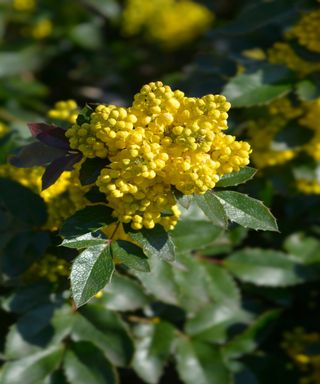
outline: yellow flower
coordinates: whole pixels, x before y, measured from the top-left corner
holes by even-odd
[[[24,11],[26,12],[34,10],[36,6],[36,1],[34,0],[13,0],[13,4],[12,5],[15,10],[20,11]]]
[[[36,22],[31,31],[31,34],[33,38],[39,40],[43,39],[47,37],[52,33],[53,27],[52,21],[46,18],[44,18]]]
[[[70,99],[70,100],[63,101],[59,101],[55,103],[53,108],[48,111],[48,117],[50,118],[68,122],[72,124],[75,124],[79,113],[79,108],[77,104],[74,100]]]

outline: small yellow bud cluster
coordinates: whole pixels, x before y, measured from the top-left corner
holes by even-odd
[[[304,179],[298,179],[296,182],[296,186],[299,191],[305,194],[320,194],[320,181],[316,180]]]
[[[307,61],[299,57],[297,54],[289,44],[285,42],[277,42],[269,49],[267,54],[268,56],[268,61],[273,64],[279,64],[284,65],[301,76],[305,76],[311,73],[316,71],[320,71],[320,62],[315,62]]]
[[[70,273],[70,267],[69,263],[65,260],[57,257],[53,255],[45,255],[41,260],[35,263],[29,268],[25,274],[24,278],[28,280],[32,280],[45,279],[52,283],[56,282],[62,277],[68,277]]]
[[[0,138],[4,136],[8,133],[8,128],[4,123],[0,122]]]
[[[74,100],[70,99],[70,100],[63,101],[59,101],[55,103],[53,108],[48,111],[48,117],[50,118],[68,122],[74,125],[76,121],[79,113],[79,109],[77,104]]]
[[[314,134],[311,140],[304,146],[304,150],[313,158],[317,161],[320,161],[320,98],[303,103],[306,110],[306,113],[299,119],[299,123],[304,126],[312,130]]]
[[[31,30],[31,35],[34,39],[39,40],[45,39],[46,38],[50,35],[52,34],[53,29],[53,25],[51,20],[47,18],[42,18],[35,23]]]
[[[34,10],[34,9],[36,6],[36,0],[13,0],[12,7],[17,11],[24,11],[22,12],[30,11]]]
[[[301,372],[302,376],[299,382],[301,384],[314,384],[319,383],[320,375],[320,354],[314,353],[309,353],[314,349],[316,351],[320,341],[320,334],[316,332],[308,333],[303,327],[298,327],[289,332],[284,332],[284,339],[281,346],[286,352]]]
[[[108,204],[113,210],[113,214],[123,223],[130,223],[134,229],[151,228],[160,223],[168,230],[174,227],[180,215],[173,193],[173,187],[185,194],[202,194],[214,187],[220,176],[238,170],[249,163],[250,147],[248,143],[235,141],[235,137],[222,133],[227,127],[228,112],[230,105],[222,95],[208,95],[201,98],[187,98],[182,91],[175,91],[159,82],[144,85],[140,92],[134,96],[133,104],[128,108],[98,105],[90,117],[90,121],[81,125],[75,124],[66,132],[71,148],[80,150],[86,158],[100,157],[109,159],[110,164],[102,170],[96,182],[101,192],[106,194]]]
[[[166,48],[173,49],[192,40],[207,30],[214,18],[213,14],[204,6],[190,0],[155,0],[151,1],[147,0],[127,0],[126,8],[123,13],[123,32],[128,35],[133,35],[143,31],[150,40],[157,41]]]
[[[286,34],[287,39],[293,38],[297,39],[300,45],[312,51],[320,53],[320,27],[319,29],[320,21],[320,10],[316,10],[304,14],[295,26],[290,29]]]

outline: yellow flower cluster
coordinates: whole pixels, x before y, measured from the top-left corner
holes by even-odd
[[[97,157],[110,159],[110,164],[103,169],[97,180],[97,184],[101,192],[105,193],[109,205],[113,210],[114,215],[123,223],[130,223],[134,229],[153,228],[158,222],[168,230],[174,227],[180,215],[173,192],[175,187],[184,194],[202,194],[214,187],[220,176],[235,171],[249,163],[250,147],[248,143],[235,141],[235,137],[222,133],[227,127],[227,112],[231,106],[222,95],[208,95],[201,98],[193,98],[185,97],[184,93],[178,90],[174,91],[160,82],[144,85],[140,92],[135,95],[132,106],[125,108],[112,105],[98,105],[90,117],[90,121],[81,125],[75,124],[65,133],[69,139],[71,148],[80,150],[85,157],[92,158]]]
[[[296,25],[289,30],[286,34],[287,39],[293,38],[297,39],[300,45],[312,51],[320,53],[320,27],[319,29],[320,21],[320,10],[314,10],[303,15]]]
[[[43,39],[47,37],[52,34],[53,29],[53,25],[50,19],[46,18],[42,18],[35,23],[31,30],[31,36],[35,39],[39,40]]]
[[[275,148],[271,145],[275,136],[289,121],[298,117],[303,113],[303,109],[293,106],[289,99],[285,98],[280,98],[270,103],[268,110],[269,116],[266,118],[260,118],[256,120],[252,120],[248,122],[248,134],[250,143],[253,149],[252,159],[255,165],[259,168],[284,164],[296,156],[298,150],[289,149]]]
[[[79,113],[79,108],[77,104],[74,100],[70,99],[70,100],[63,101],[59,101],[55,103],[53,108],[48,111],[48,117],[54,119],[68,122],[72,124],[74,124],[75,123]]]
[[[0,122],[0,138],[4,136],[8,133],[8,128],[4,123]]]
[[[23,12],[29,11],[33,11],[36,6],[36,0],[13,0],[13,1],[12,5],[15,10],[20,11],[25,11]]]
[[[68,277],[70,273],[70,264],[65,260],[57,257],[53,255],[47,254],[43,258],[32,265],[26,272],[24,277],[28,280],[32,280],[45,279],[52,283],[56,282],[62,277]]]
[[[134,35],[143,30],[148,38],[151,40],[157,41],[165,47],[172,49],[189,42],[207,30],[213,20],[213,14],[204,6],[191,0],[128,0],[123,13],[123,30],[126,35]]]
[[[317,161],[320,161],[320,98],[310,101],[304,102],[304,106],[306,110],[305,114],[299,119],[299,123],[315,132],[311,140],[304,146],[304,150],[313,158]]]
[[[281,345],[282,347],[290,357],[302,373],[302,377],[299,382],[301,384],[316,384],[320,383],[320,354],[310,352],[313,348],[317,348],[320,342],[320,334],[315,332],[311,333],[306,332],[304,328],[299,327],[290,332],[284,333],[284,339]]]
[[[320,194],[320,181],[318,180],[302,179],[298,179],[296,183],[296,186],[299,191],[305,194]]]
[[[287,66],[288,68],[303,77],[311,73],[316,71],[320,71],[320,62],[313,62],[307,61],[299,57],[298,55],[288,43],[284,42],[277,42],[268,50],[267,54],[269,62],[273,64],[278,64]]]

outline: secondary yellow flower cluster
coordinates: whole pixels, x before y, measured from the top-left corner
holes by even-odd
[[[85,157],[92,158],[97,157],[110,159],[110,164],[103,168],[97,180],[97,184],[101,192],[105,193],[109,206],[114,210],[113,214],[123,223],[130,223],[134,229],[153,228],[158,222],[168,230],[174,227],[180,215],[173,192],[176,188],[184,194],[202,194],[214,187],[220,176],[235,171],[249,163],[250,146],[247,142],[236,141],[235,137],[222,133],[227,127],[227,120],[230,104],[222,95],[208,95],[201,98],[188,98],[179,90],[174,91],[160,82],[144,85],[140,92],[135,95],[132,106],[125,108],[112,105],[99,105],[91,115],[89,121],[81,125],[75,124],[65,133],[69,139],[71,148],[80,150]]]
[[[168,48],[175,48],[192,40],[207,30],[214,18],[212,12],[202,5],[191,0],[127,0],[126,6],[123,13],[123,30],[126,35],[135,35],[143,30],[148,39],[156,41]]]
[[[57,182],[44,191],[41,191],[41,178],[44,171],[43,167],[23,168],[17,168],[8,164],[0,165],[0,177],[11,179],[30,189],[41,196],[47,205],[48,213],[48,221],[45,226],[46,229],[53,230],[58,229],[65,219],[71,215],[77,210],[81,208],[87,202],[83,195],[84,195],[84,188],[80,186],[78,179],[75,175],[75,172],[64,172],[57,181]]]
[[[311,51],[319,53],[320,51],[320,30],[319,26],[320,20],[320,10],[315,10],[306,13],[301,17],[297,24],[287,31],[284,36],[285,41],[276,43],[268,50],[268,60],[274,64],[281,64],[285,65],[290,69],[294,71],[301,76],[304,76],[316,71],[320,71],[320,63],[315,61],[315,62],[308,61],[300,57],[290,45],[290,40],[296,40],[303,47]]]
[[[39,40],[45,39],[47,37],[52,34],[53,30],[53,24],[51,20],[47,18],[42,18],[36,22],[35,23],[31,29],[30,33],[33,38]]]
[[[28,12],[34,10],[34,9],[36,6],[36,0],[13,0],[12,5],[13,8],[18,11]]]
[[[273,140],[276,134],[289,122],[302,114],[301,108],[292,105],[289,99],[285,98],[281,98],[272,102],[268,107],[268,117],[262,117],[256,120],[252,120],[248,122],[248,134],[250,143],[253,149],[252,159],[254,163],[258,168],[262,168],[270,166],[280,165],[285,163],[295,157],[298,152],[299,151],[291,149],[275,148],[273,145]]]
[[[74,124],[75,123],[79,113],[79,108],[77,104],[74,100],[71,99],[63,101],[59,101],[55,103],[53,108],[48,111],[48,117],[54,119],[68,122],[72,124]]]
[[[299,327],[290,332],[286,332],[284,335],[284,339],[281,345],[282,347],[290,357],[301,372],[302,373],[302,377],[299,382],[301,384],[316,384],[320,383],[320,353],[309,353],[313,348],[317,349],[320,342],[320,334],[315,332],[309,334],[303,327]]]
[[[70,264],[65,260],[57,257],[53,255],[47,254],[43,258],[32,265],[26,272],[24,276],[25,280],[32,280],[32,281],[40,279],[45,279],[52,283],[56,282],[62,277],[68,277],[70,273]]]
[[[5,136],[8,131],[8,128],[4,123],[0,122],[0,138],[4,136]]]

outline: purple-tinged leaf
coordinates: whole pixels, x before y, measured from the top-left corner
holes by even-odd
[[[46,145],[40,142],[35,142],[21,148],[19,152],[15,155],[9,158],[9,163],[17,167],[22,168],[29,168],[35,166],[42,166],[47,164],[55,160],[64,156],[67,152],[64,150]]]
[[[70,171],[74,169],[74,165],[81,160],[83,154],[79,153],[67,153],[66,155],[53,161],[46,169],[42,177],[42,190],[46,189],[56,182],[57,180],[64,171]]]
[[[49,146],[67,150],[70,149],[69,142],[65,135],[66,131],[62,128],[54,125],[50,125],[43,123],[29,123],[28,126],[33,136],[45,144],[49,145]]]

